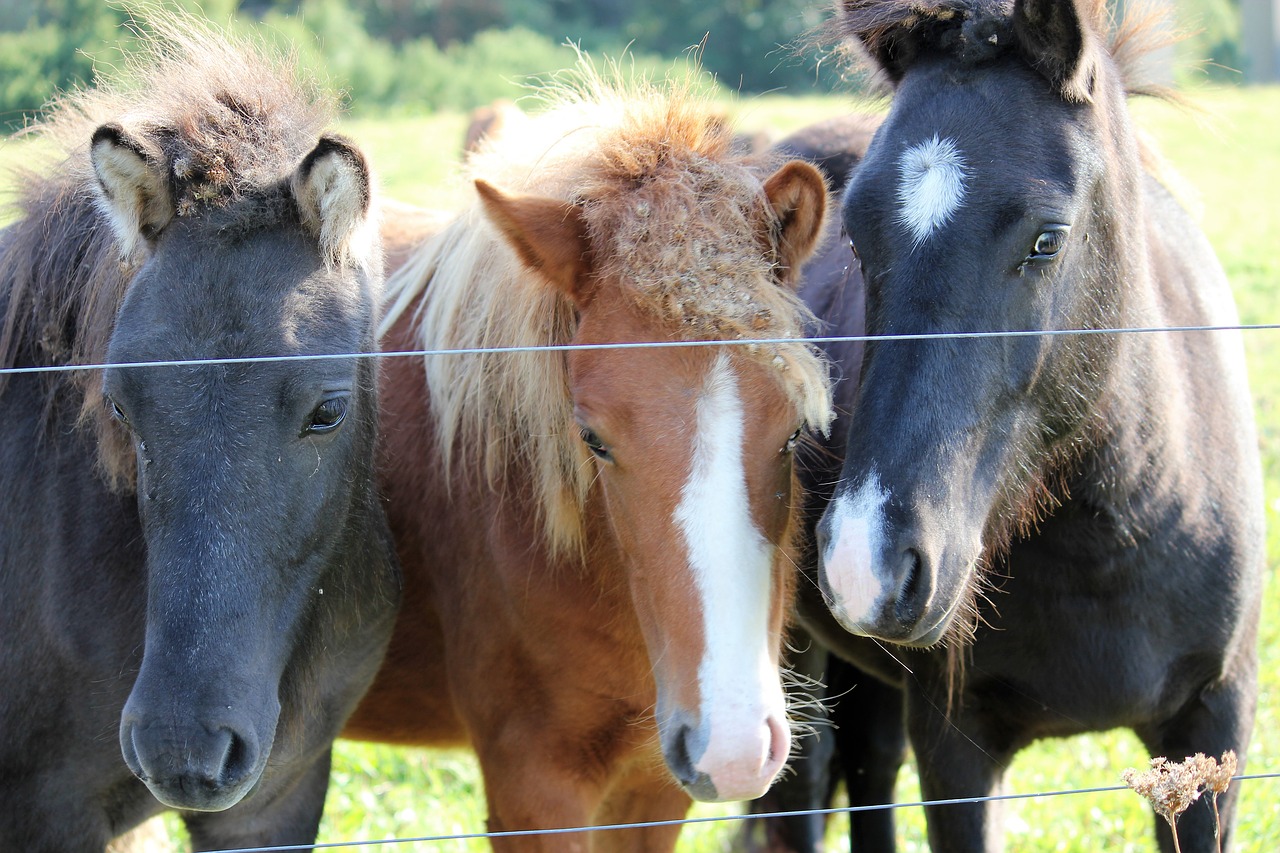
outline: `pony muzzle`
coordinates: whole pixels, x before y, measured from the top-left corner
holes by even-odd
[[[120,740],[123,757],[132,772],[143,782],[158,801],[171,808],[193,811],[222,811],[239,803],[256,784],[266,766],[275,727],[267,738],[261,738],[251,722],[228,715],[205,721],[190,718],[160,719],[140,713],[132,699],[126,706],[121,722]]]
[[[852,506],[836,499],[819,525],[819,583],[833,617],[851,633],[909,646],[927,647],[941,640],[949,626],[955,603],[940,595],[937,559],[921,537],[908,535],[908,531],[890,530],[879,507]]]
[[[708,722],[698,724],[676,723],[663,731],[662,748],[667,765],[684,790],[695,800],[706,802],[725,802],[755,799],[766,792],[785,764],[790,751],[791,735],[784,716],[769,714],[750,724],[724,722],[718,726]]]

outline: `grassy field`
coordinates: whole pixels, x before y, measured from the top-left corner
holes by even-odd
[[[1201,209],[1204,226],[1233,282],[1244,323],[1280,323],[1280,137],[1275,134],[1275,116],[1280,113],[1280,88],[1196,92],[1192,99],[1204,112],[1190,114],[1161,104],[1143,103],[1136,107],[1141,123],[1159,142],[1165,154],[1185,181],[1186,195]],[[483,831],[484,813],[481,785],[474,762],[467,754],[415,751],[340,743],[321,842],[445,835]],[[1245,333],[1266,471],[1271,566],[1261,642],[1263,683],[1248,773],[1280,773],[1280,589],[1274,581],[1280,546],[1280,330]],[[1007,849],[1017,851],[1153,851],[1150,814],[1135,794],[1114,792],[1011,802],[1006,809]],[[449,207],[459,196],[455,166],[465,118],[444,115],[390,122],[355,122],[344,129],[367,148],[389,195],[425,206]],[[1006,781],[1010,793],[1044,792],[1116,785],[1124,767],[1145,765],[1145,755],[1132,735],[1118,733],[1042,743],[1020,754]],[[1280,780],[1243,782],[1236,850],[1245,851],[1280,850]],[[840,98],[793,99],[766,97],[736,104],[743,129],[766,127],[779,134],[848,109]],[[701,824],[687,829],[680,849],[687,851],[730,850],[739,824]],[[920,809],[900,812],[900,850],[927,850]],[[481,841],[456,841],[372,846],[368,850],[470,851],[488,849]],[[909,802],[919,797],[913,767],[901,777],[897,798]],[[0,144],[0,163],[26,157],[22,145]],[[695,815],[730,814],[734,809],[697,807]],[[844,821],[836,819],[831,833],[843,834]],[[176,821],[165,825],[177,837]]]

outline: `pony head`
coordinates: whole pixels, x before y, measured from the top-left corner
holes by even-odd
[[[1086,0],[949,0],[909,3],[844,2],[839,25],[894,87],[894,104],[843,198],[844,223],[867,280],[868,335],[1088,329],[1114,327],[1142,310],[1132,295],[1146,275],[1138,149],[1127,119],[1121,47],[1107,49],[1104,5]],[[1030,529],[1061,496],[1061,479],[1101,428],[1095,414],[1122,341],[1116,335],[1007,337],[868,342],[842,479],[818,527],[821,583],[834,615],[852,632],[919,647],[966,637],[973,628],[983,566],[1015,536]]]
[[[119,490],[135,492],[145,546],[146,621],[136,626],[142,662],[119,723],[124,760],[162,804],[189,811],[223,810],[239,802],[272,770],[280,774],[337,729],[373,675],[398,599],[394,558],[372,480],[377,411],[375,367],[366,359],[129,366],[134,363],[371,351],[382,273],[369,168],[353,144],[321,131],[331,118],[329,102],[263,51],[223,38],[186,19],[159,15],[149,22],[150,35],[119,78],[67,95],[37,132],[65,148],[67,159],[50,177],[29,177],[23,202],[27,214],[6,242],[3,273],[10,288],[5,347],[30,360],[112,364],[62,381],[83,399],[83,418],[97,429],[100,467]],[[276,740],[285,705],[307,708],[308,734]],[[322,598],[316,590],[337,585],[343,595]],[[336,667],[343,675],[320,684]]]
[[[517,472],[536,498],[548,547],[613,586],[625,583],[654,676],[659,737],[667,765],[690,794],[703,800],[751,799],[764,791],[787,759],[790,738],[779,668],[779,646],[793,581],[792,539],[797,527],[791,451],[805,429],[826,429],[831,415],[826,365],[802,337],[812,319],[795,294],[799,267],[814,249],[824,222],[826,191],[822,176],[808,164],[739,156],[726,123],[691,93],[612,89],[595,80],[587,93],[535,118],[510,140],[494,139],[473,159],[478,200],[405,278],[432,281],[422,320],[428,348],[576,344],[573,352],[501,352],[427,360],[427,368],[442,450],[456,457],[466,447],[498,488]]]

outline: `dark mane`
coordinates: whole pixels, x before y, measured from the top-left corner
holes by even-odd
[[[289,64],[248,42],[234,42],[189,19],[163,13],[146,19],[144,48],[108,79],[61,97],[27,133],[53,151],[46,169],[20,169],[15,177],[17,221],[0,234],[0,366],[101,363],[118,308],[141,257],[117,241],[109,219],[97,204],[98,184],[89,158],[90,142],[96,129],[108,123],[144,131],[149,147],[145,154],[167,177],[177,217],[195,217],[218,211],[220,215],[255,217],[256,206],[278,204],[280,183],[312,147],[335,113],[335,104],[311,82],[300,80]],[[85,414],[101,407],[96,373],[89,371],[63,374],[50,385],[53,391],[69,386],[82,396]]]
[[[923,0],[908,2],[894,2],[890,0],[850,0],[841,4],[841,14],[836,18],[837,34],[840,38],[881,45],[892,51],[897,49],[898,34],[909,32],[922,43],[938,51],[953,54],[967,61],[979,61],[990,58],[1004,47],[998,41],[993,46],[986,37],[1009,26],[1009,14],[1013,4],[1010,0]]]
[[[853,63],[869,65],[872,70],[884,71],[865,49],[865,45],[878,45],[898,62],[911,59],[895,52],[915,49],[921,44],[971,65],[985,62],[1013,49],[1014,39],[1003,37],[1011,33],[1012,0],[842,0],[839,14],[830,22],[829,39],[851,49]],[[1086,10],[1088,26],[1116,65],[1129,93],[1170,97],[1168,92],[1142,78],[1145,57],[1179,39],[1168,11],[1155,5],[1131,7],[1120,22],[1113,21],[1105,0],[1088,0],[1081,4]],[[910,40],[901,37],[910,32]]]

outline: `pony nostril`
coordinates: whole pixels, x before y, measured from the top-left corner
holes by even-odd
[[[693,727],[683,723],[675,731],[669,743],[664,746],[664,757],[671,773],[690,796],[697,800],[708,801],[716,801],[718,797],[716,786],[707,772],[696,770],[694,754],[701,756],[705,750],[705,743],[699,747],[699,741],[703,736]]]
[[[244,774],[244,761],[247,750],[242,740],[231,729],[221,728],[212,733],[204,749],[206,760],[200,762],[195,754],[189,756],[187,765],[174,767],[175,781],[182,790],[193,792],[200,790],[213,790],[235,784]]]
[[[688,741],[691,734],[691,728],[687,725],[681,725],[676,732],[666,756],[668,766],[673,774],[682,785],[688,785],[693,783],[698,775],[693,766],[693,762],[690,754]]]
[[[791,744],[791,731],[784,718],[771,716],[766,719],[766,726],[769,732],[769,750],[763,768],[763,774],[771,780],[781,770],[790,756]]]
[[[256,742],[251,738],[246,738],[229,729],[222,729],[220,733],[224,735],[227,739],[218,781],[223,786],[235,786],[255,772],[258,761]]]
[[[133,723],[126,720],[123,725],[121,741],[122,754],[126,764],[134,774],[143,782],[149,781],[149,774],[142,761],[142,751],[138,743],[138,729]]]
[[[927,571],[919,551],[913,548],[907,548],[902,552],[896,574],[898,581],[898,593],[895,600],[895,615],[899,622],[911,626],[920,619],[932,590]]]

